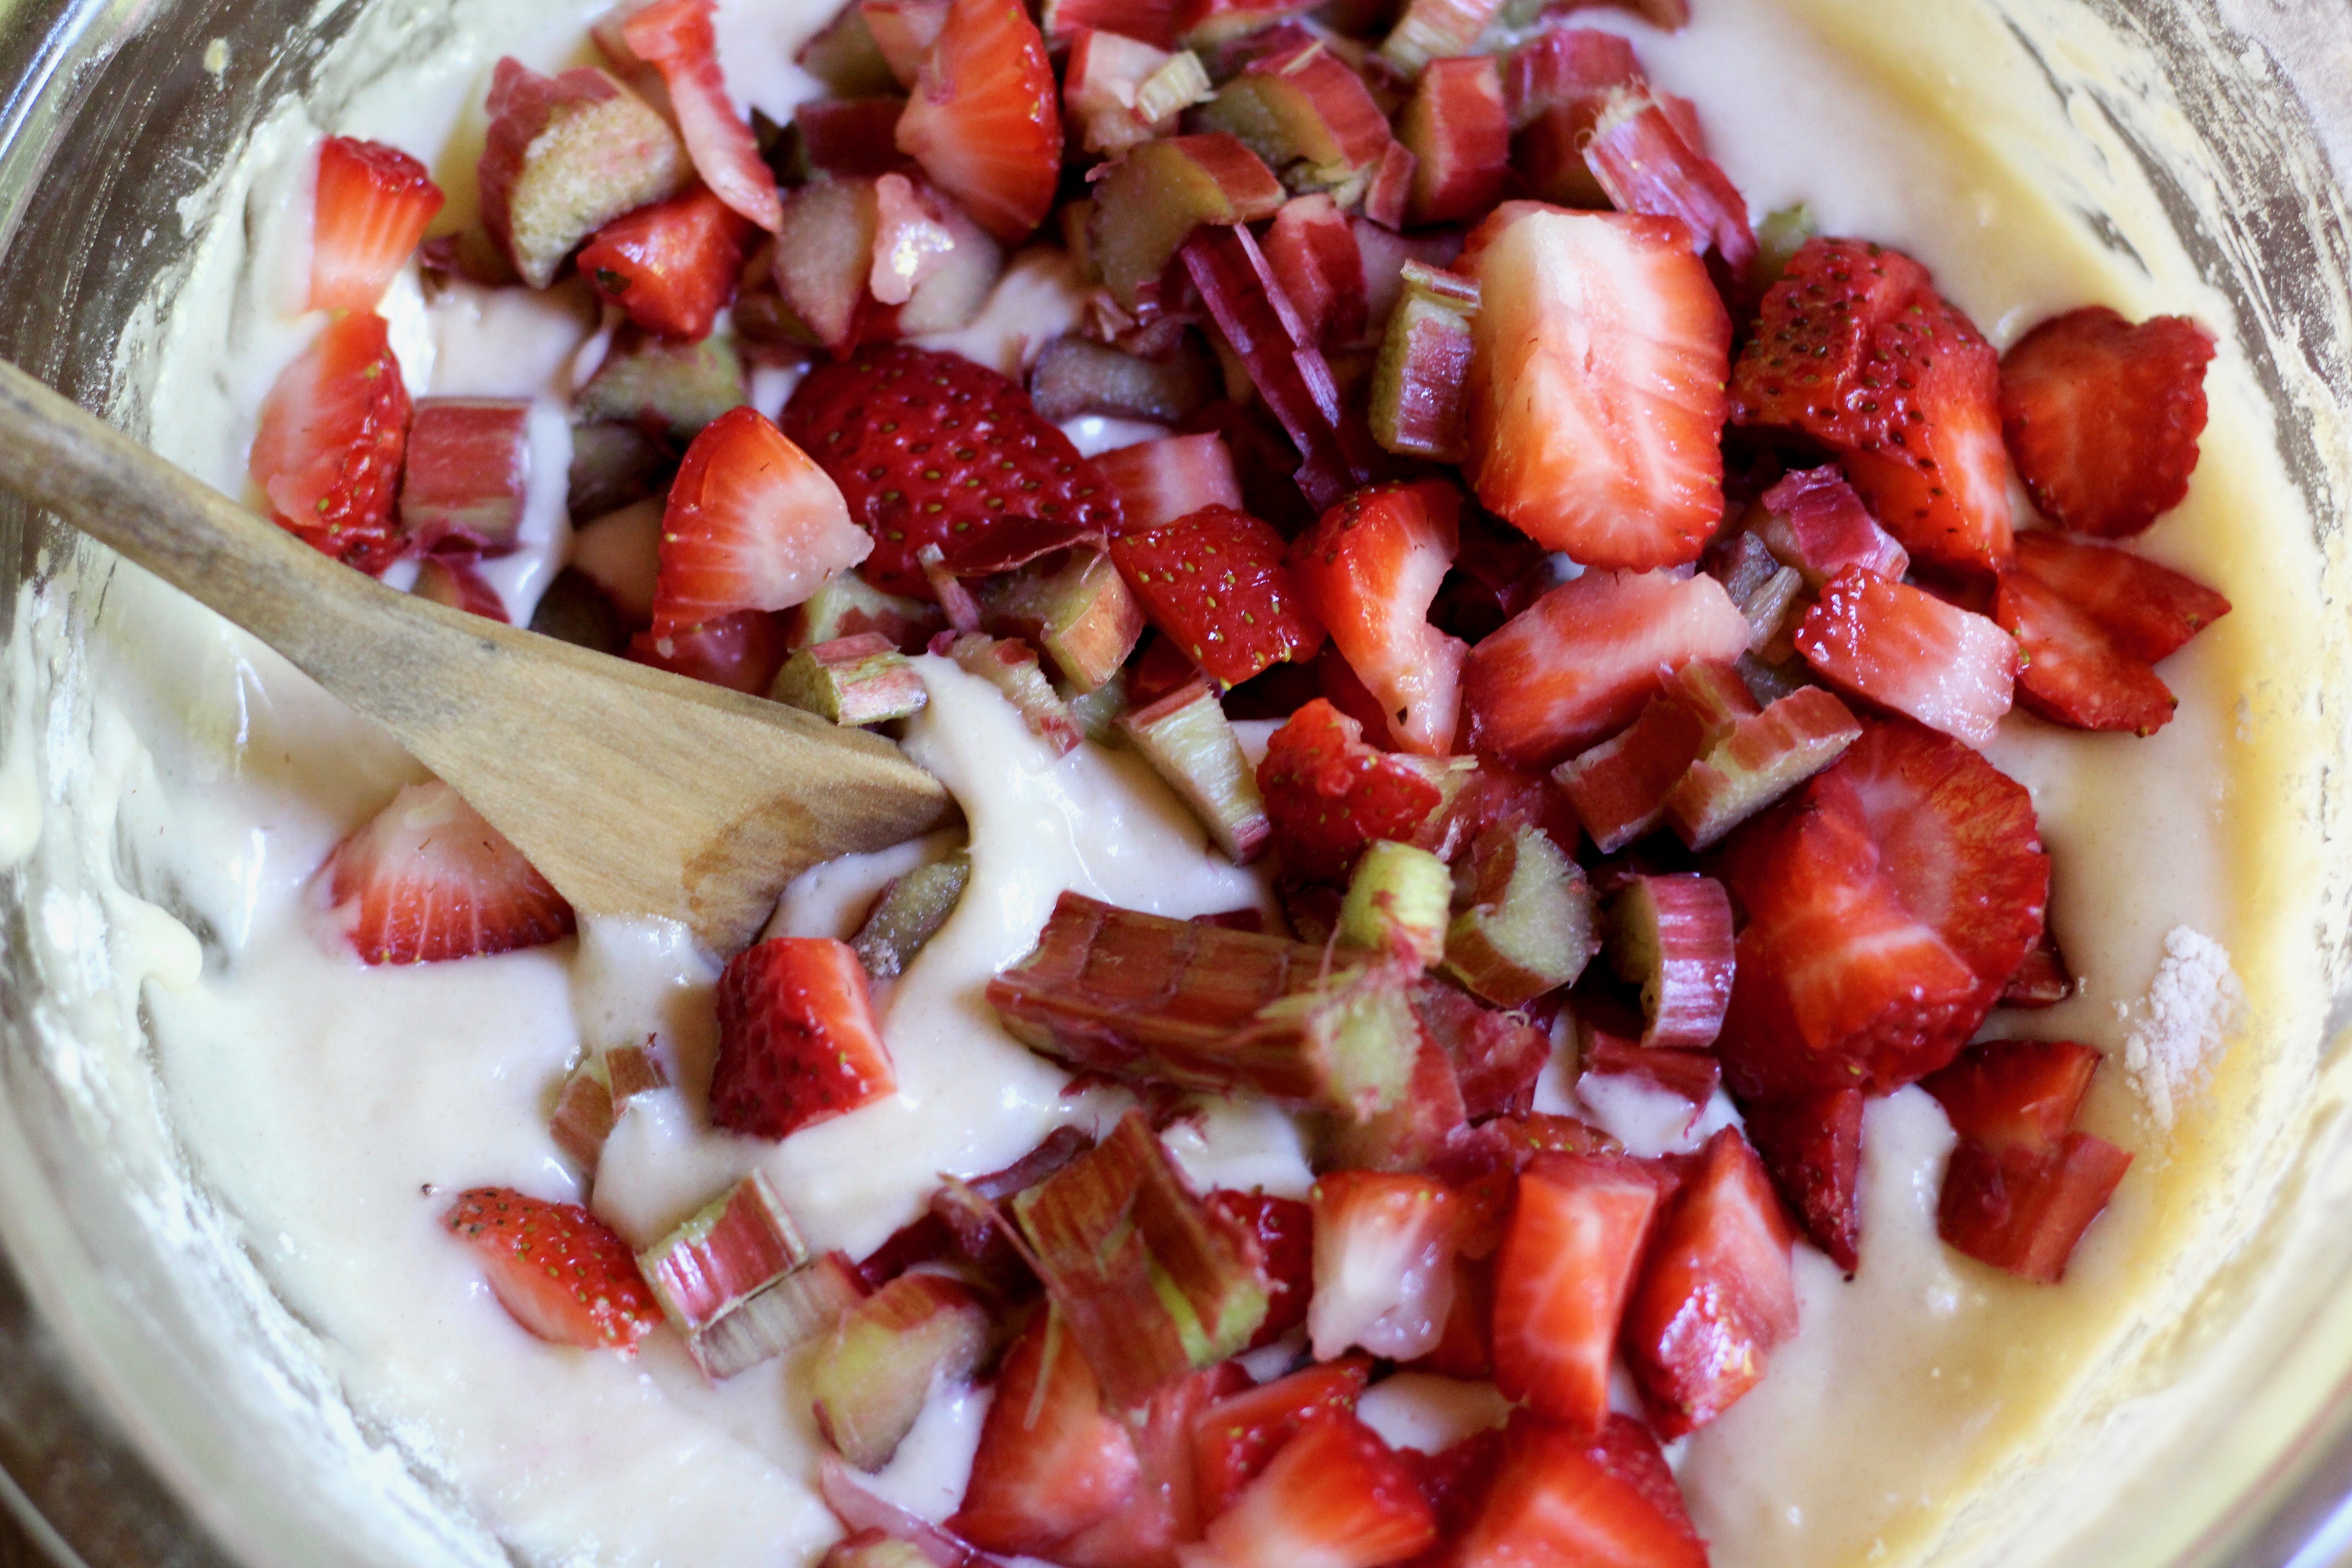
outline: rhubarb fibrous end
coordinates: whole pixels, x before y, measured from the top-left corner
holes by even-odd
[[[1223,851],[1237,865],[1250,863],[1270,837],[1270,824],[1254,772],[1217,698],[1205,679],[1197,679],[1146,706],[1125,713],[1117,721],[1119,732],[1192,809]]]
[[[1382,839],[1370,845],[1355,868],[1341,908],[1338,935],[1342,943],[1376,952],[1387,952],[1400,944],[1413,952],[1424,965],[1436,963],[1444,955],[1453,893],[1453,874],[1443,859],[1423,848]]]
[[[1444,947],[1447,968],[1475,994],[1500,1006],[1514,1007],[1574,981],[1598,949],[1592,895],[1580,870],[1535,826],[1493,828],[1475,844],[1465,863],[1469,906],[1452,921]]]

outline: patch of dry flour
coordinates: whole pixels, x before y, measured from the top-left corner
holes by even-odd
[[[2125,1046],[2125,1067],[2158,1128],[2169,1131],[2179,1103],[2203,1083],[2213,1056],[2245,1003],[2244,993],[2226,950],[2210,937],[2183,925],[2168,932],[2159,967],[2144,1003],[2129,1011],[2137,1016]]]

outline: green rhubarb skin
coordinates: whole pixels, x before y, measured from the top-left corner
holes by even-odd
[[[715,334],[695,344],[646,338],[627,351],[610,353],[580,393],[575,412],[582,421],[658,422],[679,439],[688,439],[725,413],[748,402],[744,367],[732,340]]]
[[[967,1379],[988,1352],[991,1341],[989,1316],[970,1287],[943,1275],[918,1273],[900,1276],[845,1313],[835,1326],[811,1373],[813,1405],[819,1429],[847,1462],[870,1474],[887,1466],[940,1383]]]
[[[850,945],[870,977],[878,981],[900,975],[952,915],[971,878],[970,854],[960,850],[945,858],[919,868],[891,881]]]
[[[795,651],[780,670],[769,693],[772,700],[813,713],[838,725],[859,727],[911,716],[927,705],[928,693],[912,664],[888,639],[877,633],[865,633]]]
[[[1217,698],[1201,682],[1191,698],[1171,707],[1167,700],[1123,717],[1119,731],[1202,823],[1223,853],[1239,866],[1255,858],[1270,836],[1270,823],[1256,779]]]
[[[1444,956],[1453,894],[1453,875],[1444,861],[1432,852],[1385,839],[1370,846],[1358,864],[1341,907],[1338,933],[1340,942],[1377,952],[1389,952],[1392,940],[1400,938],[1427,966]]]
[[[1473,905],[1454,920],[1446,939],[1446,966],[1475,994],[1500,1006],[1516,1007],[1574,981],[1598,949],[1592,896],[1580,870],[1538,828],[1496,829],[1473,848],[1473,863],[1481,872]]]

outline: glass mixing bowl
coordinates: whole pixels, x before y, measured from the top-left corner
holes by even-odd
[[[240,1289],[247,1267],[186,1176],[150,1073],[77,1051],[71,1019],[92,998],[135,1016],[141,977],[120,968],[114,927],[136,910],[57,896],[0,816],[0,1499],[59,1563],[283,1565],[507,1563],[507,1552],[461,1515],[427,1471],[342,1405],[302,1352],[303,1325]],[[2352,1558],[2352,1125],[2342,1053],[2352,811],[2345,803],[2352,682],[2338,678],[2313,694],[2336,734],[2335,785],[2307,833],[2328,888],[2311,952],[2336,1010],[2294,1048],[2312,1064],[2294,1148],[2275,1152],[2281,1199],[2189,1314],[2141,1350],[2140,1394],[2095,1413],[2069,1475],[2107,1477],[2107,1485],[2028,1487],[1943,1560],[2108,1565],[2315,1564]],[[2352,168],[2352,21],[2336,0],[1962,0],[1990,8],[2020,54],[2020,81],[2135,169],[2252,350],[2286,468],[2315,525],[2337,640],[2352,619],[2345,524],[2352,513],[2352,231],[2332,168]],[[363,11],[354,0],[0,0],[0,353],[138,433],[147,415],[118,345],[125,321],[222,214],[206,195],[218,159],[286,91],[329,94],[321,57]],[[72,653],[88,605],[68,604],[46,637],[0,673],[0,724],[72,741],[89,721]],[[86,545],[13,503],[0,503],[0,627],[24,614],[22,588]],[[446,0],[382,0],[406,5],[404,48],[434,48]],[[2117,247],[2129,240],[2081,192],[2056,191]],[[45,661],[50,693],[36,710],[29,660]],[[0,767],[0,806],[32,783]]]

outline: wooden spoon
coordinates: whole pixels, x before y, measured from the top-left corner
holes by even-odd
[[[377,721],[510,839],[578,910],[597,914],[660,916],[685,921],[713,949],[731,953],[757,935],[785,881],[818,860],[898,843],[953,818],[957,808],[942,785],[887,740],[782,706],[581,648],[403,594],[331,559],[144,448],[11,364],[0,361],[0,486],[45,507],[264,640],[346,704]]]

